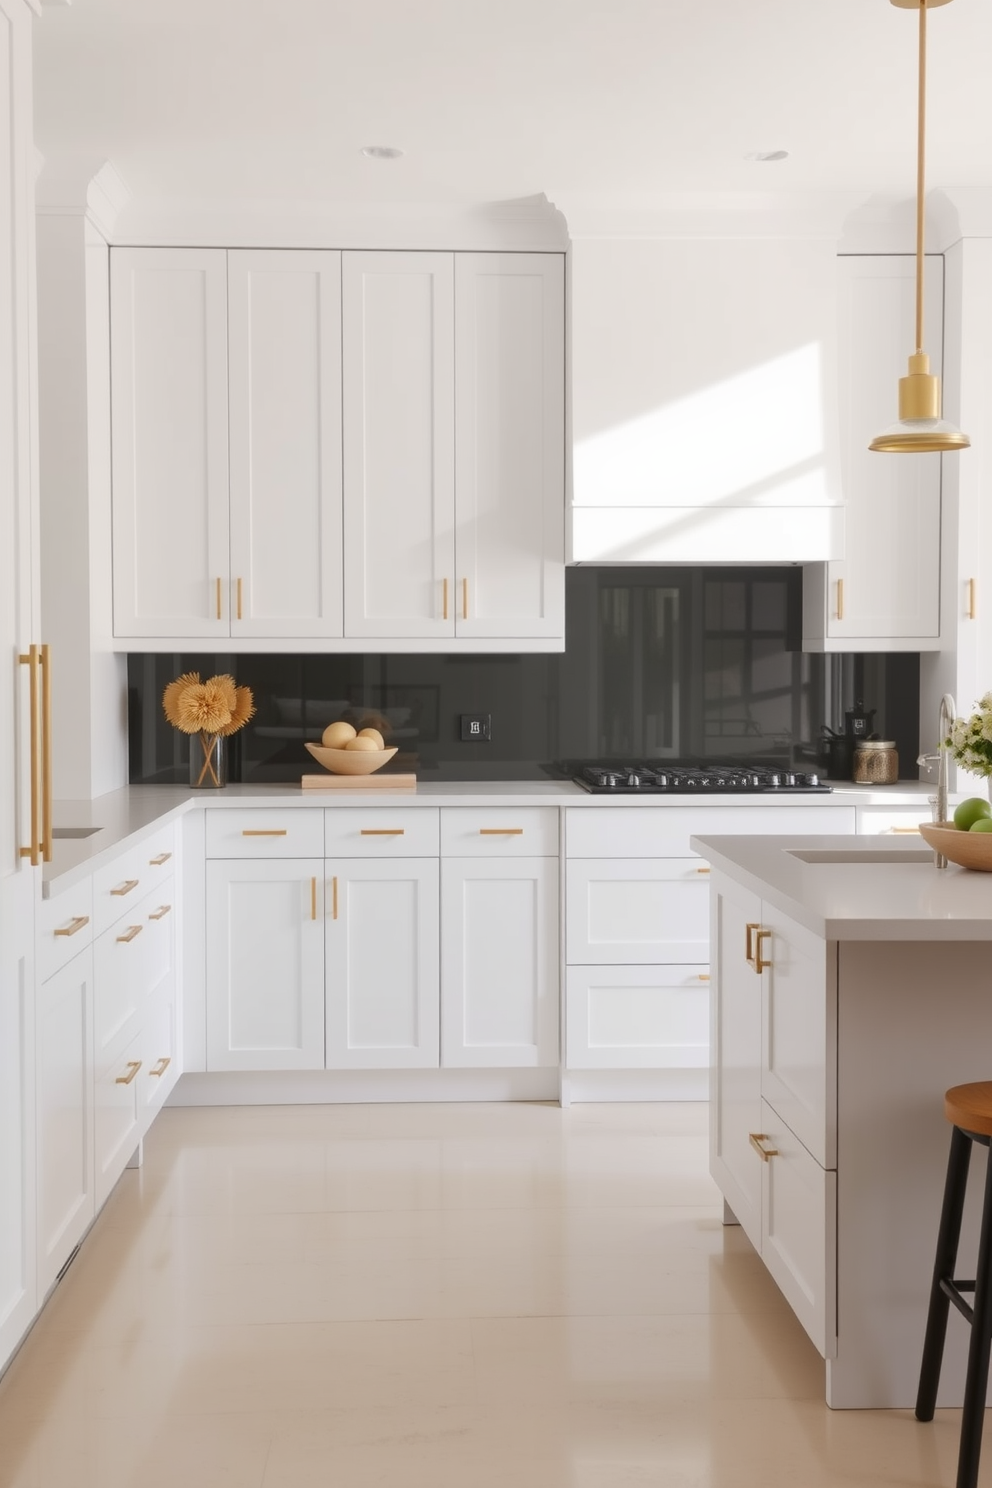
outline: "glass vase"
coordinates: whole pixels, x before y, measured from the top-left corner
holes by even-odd
[[[191,788],[223,788],[227,783],[227,761],[226,738],[219,734],[203,731],[190,735],[189,779]]]

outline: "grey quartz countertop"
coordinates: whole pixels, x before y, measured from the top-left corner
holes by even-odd
[[[907,781],[883,789],[837,784],[831,793],[703,797],[696,795],[593,795],[570,781],[420,782],[414,790],[352,789],[306,790],[294,785],[230,785],[219,791],[197,791],[181,785],[138,785],[125,787],[91,800],[56,800],[53,814],[56,828],[98,828],[90,837],[55,840],[52,862],[45,865],[43,877],[46,897],[68,887],[107,861],[132,838],[136,839],[191,810],[271,807],[282,809],[345,809],[349,806],[379,804],[412,809],[443,806],[535,806],[653,810],[691,806],[703,812],[717,806],[758,805],[773,810],[795,805],[820,806],[839,805],[903,809],[920,805],[921,819],[930,816],[927,800],[933,789],[927,782]]]

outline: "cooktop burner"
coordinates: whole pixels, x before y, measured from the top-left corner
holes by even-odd
[[[822,783],[817,773],[748,765],[726,766],[708,764],[696,766],[674,763],[670,766],[656,762],[652,764],[586,766],[572,779],[591,793],[634,794],[660,793],[685,794],[830,792],[831,786]]]

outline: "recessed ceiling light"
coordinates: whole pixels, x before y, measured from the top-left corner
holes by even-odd
[[[756,151],[747,153],[744,158],[751,161],[762,162],[775,162],[784,160],[788,158],[789,152],[783,149],[768,151]]]
[[[369,145],[362,148],[361,153],[370,159],[385,160],[394,160],[403,156],[403,150],[395,147],[380,145]]]

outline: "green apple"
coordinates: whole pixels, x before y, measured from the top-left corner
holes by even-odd
[[[981,817],[974,822],[968,830],[972,832],[992,833],[992,817]]]
[[[975,797],[967,799],[959,803],[954,810],[953,819],[954,825],[957,829],[965,831],[973,829],[976,823],[983,820],[992,818],[992,807],[987,799]],[[992,830],[991,826],[982,828],[982,830]]]

